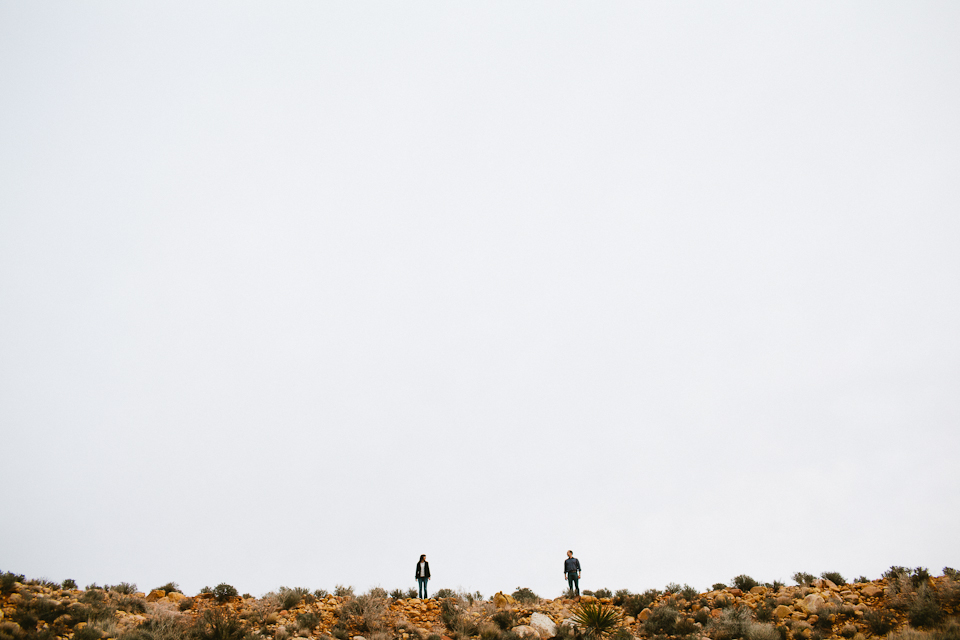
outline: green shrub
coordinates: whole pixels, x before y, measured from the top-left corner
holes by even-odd
[[[834,606],[822,606],[817,612],[817,619],[813,626],[823,631],[829,632],[836,620],[837,608]]]
[[[710,625],[713,640],[734,640],[740,638],[746,638],[748,627],[752,622],[749,607],[735,607],[724,610],[719,618],[712,621]]]
[[[779,580],[774,580],[772,584],[771,585],[772,590],[776,592],[783,588],[785,586],[783,582]]]
[[[911,625],[918,628],[930,628],[938,625],[944,620],[945,614],[932,590],[924,583],[919,589],[916,595],[909,604],[907,611],[908,618]]]
[[[137,585],[133,583],[122,582],[118,584],[106,587],[107,590],[126,595],[132,595],[137,593]]]
[[[722,583],[714,583],[712,586],[711,590],[714,591],[721,591],[727,588],[727,585]]]
[[[200,589],[198,593],[201,594],[205,594],[214,592],[212,588],[208,586],[204,586],[204,587]]]
[[[776,606],[776,601],[772,598],[767,598],[755,608],[755,618],[760,622],[770,622],[773,616],[773,612]]]
[[[698,590],[693,587],[685,584],[679,591],[679,595],[685,599],[689,602],[694,602],[698,598],[699,594]]]
[[[239,618],[234,615],[225,613],[222,608],[211,608],[205,610],[195,621],[191,633],[192,637],[198,640],[243,640],[246,634],[243,624]]]
[[[677,593],[681,590],[681,586],[678,583],[672,582],[667,584],[664,588],[664,592],[673,594]]]
[[[861,575],[860,577],[856,578],[855,583],[867,583],[871,582],[869,579],[864,576]]]
[[[747,592],[754,587],[758,586],[758,582],[748,575],[742,574],[733,578],[732,582],[732,586],[745,592]]]
[[[0,575],[0,592],[5,594],[13,592],[15,588],[15,583],[19,582],[21,584],[25,583],[25,576],[21,574],[15,574],[11,572],[5,572]]]
[[[334,595],[339,597],[354,598],[354,588],[351,586],[338,585],[335,586]]]
[[[836,585],[843,585],[847,582],[839,572],[821,572],[821,578],[828,580]]]
[[[612,594],[610,590],[605,588],[600,588],[602,589],[598,589],[594,592],[594,596],[598,598],[612,598]]]
[[[317,599],[321,599],[326,598],[329,594],[327,590],[323,589],[317,589],[315,590],[314,590],[313,594]]]
[[[132,614],[141,614],[146,612],[146,602],[141,598],[134,596],[125,595],[117,599],[116,608]]]
[[[156,588],[155,590],[159,590],[163,591],[168,594],[175,592],[181,592],[179,585],[175,582],[171,582],[173,581],[167,583]]]
[[[863,619],[872,634],[878,636],[884,636],[894,629],[896,621],[892,613],[885,609],[869,609],[864,612]]]
[[[435,593],[434,597],[437,599],[441,599],[454,598],[458,595],[456,593],[453,589],[445,588],[439,588]]]
[[[516,615],[513,610],[504,609],[499,611],[498,611],[491,616],[491,621],[499,627],[500,629],[505,631],[513,628],[517,623]]]
[[[803,572],[798,572],[793,574],[792,578],[798,585],[803,586],[807,586],[812,584],[816,580],[815,576],[809,573]]]
[[[645,633],[649,635],[675,635],[679,613],[674,607],[661,605],[652,609],[649,617],[642,623],[642,627]]]
[[[219,583],[212,591],[212,593],[217,602],[221,604],[227,602],[230,598],[238,596],[239,594],[236,588],[226,583]]]
[[[922,567],[916,567],[911,575],[911,581],[915,589],[918,588],[922,585],[928,584],[931,576],[926,568]]]
[[[943,575],[953,580],[957,580],[960,579],[960,574],[959,576],[957,570],[947,566],[942,569]]]
[[[77,584],[74,579],[67,578],[60,585],[63,590],[77,590]]]
[[[178,604],[179,611],[183,612],[188,610],[192,608],[194,604],[194,600],[191,596],[180,600],[179,605]]]
[[[900,576],[909,575],[910,571],[906,567],[898,566],[892,566],[882,574],[882,577],[889,580],[896,581]]]
[[[614,605],[621,606],[625,598],[631,595],[630,589],[618,589],[614,594],[613,599]]]
[[[313,630],[320,622],[320,618],[313,612],[305,612],[297,614],[296,621],[297,626],[300,630],[309,631]]]
[[[281,586],[278,591],[279,605],[282,610],[288,610],[294,608],[304,600],[305,596],[310,595],[309,590],[302,587],[292,588]]]
[[[620,625],[621,620],[619,612],[611,607],[606,607],[600,603],[581,603],[574,611],[572,617],[585,637],[595,640],[605,638],[615,631]]]
[[[405,592],[401,589],[394,589],[389,594],[390,598],[394,600],[400,600],[406,598]]]
[[[536,603],[540,600],[539,596],[530,589],[525,587],[519,587],[512,593],[512,597],[518,602],[528,604]]]

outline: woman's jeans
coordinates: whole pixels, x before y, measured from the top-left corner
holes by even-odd
[[[579,579],[577,573],[572,571],[567,573],[568,582],[568,586],[570,590],[575,590],[577,596],[581,595],[580,594],[579,589]]]
[[[428,598],[427,591],[427,586],[428,578],[418,578],[418,596],[423,599]]]

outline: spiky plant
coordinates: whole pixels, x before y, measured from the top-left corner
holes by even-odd
[[[580,629],[583,635],[594,640],[600,640],[607,637],[620,626],[621,620],[619,612],[611,607],[607,607],[599,603],[581,603],[572,616],[574,621]]]

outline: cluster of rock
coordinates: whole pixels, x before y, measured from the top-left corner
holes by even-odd
[[[870,637],[871,630],[865,619],[871,610],[889,610],[884,581],[839,586],[825,579],[811,585],[774,589],[758,585],[746,593],[734,588],[710,591],[687,601],[680,594],[662,593],[634,617],[621,610],[621,626],[633,636],[651,636],[644,624],[659,607],[670,607],[687,623],[691,640],[706,640],[710,633],[710,621],[723,617],[724,610],[748,608],[763,614],[772,625],[817,624],[824,637]],[[268,638],[345,638],[359,640],[361,633],[343,625],[345,606],[352,598],[331,595],[321,598],[308,597],[290,608],[282,609],[276,596],[260,598],[231,597],[220,603],[209,592],[189,598],[181,593],[156,590],[128,595],[105,594],[115,602],[114,620],[98,632],[117,638],[156,617],[180,620],[185,624],[214,609],[243,621],[247,629]],[[87,591],[58,589],[40,584],[17,583],[9,593],[0,594],[0,640],[25,638],[46,631],[46,637],[68,640],[89,623],[78,621]],[[490,623],[497,611],[510,610],[513,634],[531,640],[548,640],[557,636],[560,625],[575,625],[573,619],[580,603],[596,602],[617,609],[613,599],[584,596],[579,601],[570,598],[542,599],[535,603],[518,603],[502,600],[458,604],[458,614],[480,626]],[[382,609],[375,624],[377,635],[399,640],[420,640],[438,636],[440,640],[450,640],[451,633],[443,622],[442,601],[411,599],[380,599]],[[55,611],[57,618],[36,620],[34,629],[21,629],[18,609],[37,599],[43,599],[44,611]],[[905,625],[904,615],[891,613],[894,629]]]

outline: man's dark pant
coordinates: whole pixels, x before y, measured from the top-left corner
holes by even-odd
[[[427,591],[427,586],[428,578],[418,578],[418,597],[424,599],[428,598]]]
[[[567,573],[568,583],[569,589],[575,592],[578,597],[580,595],[579,588],[579,581],[578,574],[572,571]]]

